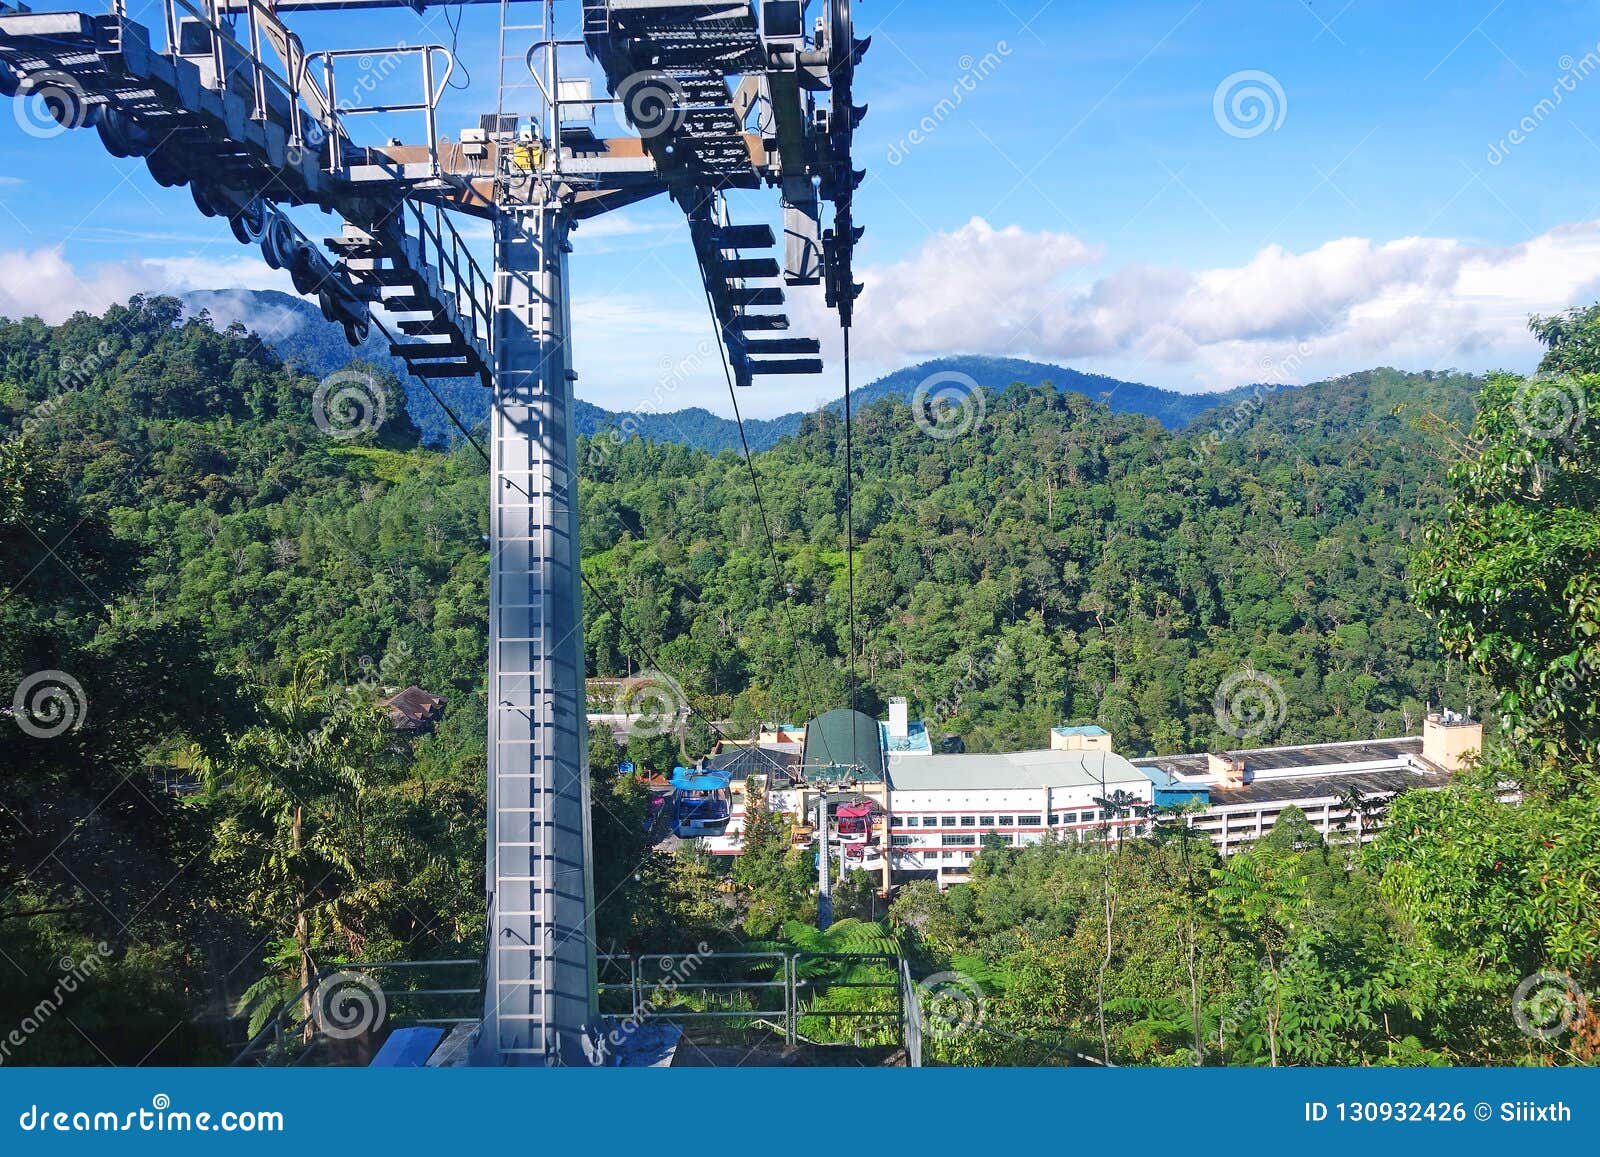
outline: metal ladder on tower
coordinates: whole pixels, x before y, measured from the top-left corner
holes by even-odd
[[[554,5],[550,0],[500,0],[499,54],[497,64],[497,99],[495,133],[502,134],[511,117],[530,124],[540,119],[547,110],[549,99],[531,70],[527,45],[547,42],[553,36]],[[538,20],[527,22],[529,14],[537,14]],[[538,126],[553,133],[554,126]],[[524,22],[516,22],[519,14]]]
[[[566,280],[568,210],[538,177],[551,171],[554,157],[542,155],[498,159],[493,308],[493,398],[490,421],[491,475],[489,830],[487,834],[489,942],[485,1016],[477,1047],[485,1064],[586,1064],[595,1060],[596,978],[591,923],[593,889],[588,857],[589,809],[584,670],[578,552],[576,458]],[[534,139],[557,136],[551,94],[530,69],[530,45],[552,50],[554,10],[551,0],[502,0],[496,135],[508,146],[508,116],[540,121]]]
[[[574,623],[582,622],[577,531],[576,441],[566,310],[566,222],[560,206],[503,213],[497,222],[494,401],[491,415],[490,752],[489,995],[483,1046],[495,1050],[499,1063],[587,1063],[591,1060],[595,986],[591,916],[594,891],[587,857],[589,814],[584,658]]]

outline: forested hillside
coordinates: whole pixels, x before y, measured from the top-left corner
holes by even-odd
[[[1280,681],[1289,704],[1284,739],[1352,738],[1407,730],[1427,700],[1464,699],[1405,588],[1405,558],[1440,515],[1446,494],[1434,423],[1471,417],[1472,379],[1376,371],[1215,410],[1178,436],[1148,418],[1112,414],[1077,395],[1017,388],[988,398],[984,418],[957,439],[925,435],[907,406],[887,399],[860,415],[856,446],[857,594],[863,680],[872,696],[908,695],[915,710],[980,747],[1036,743],[1062,719],[1102,722],[1128,752],[1188,749],[1220,741],[1211,700],[1223,676],[1250,666]],[[484,465],[468,446],[448,454],[422,449],[392,379],[383,430],[347,440],[324,435],[309,414],[315,382],[286,371],[257,343],[179,320],[175,304],[156,300],[52,329],[27,321],[0,329],[6,368],[0,415],[94,509],[138,552],[144,606],[203,632],[214,660],[271,676],[320,648],[349,676],[364,658],[439,691],[477,695],[485,646]],[[589,605],[591,675],[625,674],[653,657],[717,717],[800,716],[842,698],[846,625],[841,421],[819,412],[797,436],[756,459],[762,506],[739,460],[668,444],[598,442],[584,450],[584,554],[597,592]],[[762,520],[763,509],[777,547],[777,577]]]
[[[0,747],[0,921],[8,953],[48,982],[54,959],[107,956],[73,1018],[92,1028],[93,1046],[60,1022],[30,1039],[33,1059],[180,1063],[221,1058],[227,1017],[293,993],[312,963],[481,952],[485,476],[476,452],[421,449],[398,384],[379,376],[383,428],[335,438],[315,418],[316,379],[290,370],[242,331],[219,333],[155,298],[51,328],[32,321],[0,326],[0,679],[12,688],[37,671],[61,672],[66,723],[46,737],[17,728]],[[1378,371],[1294,391],[1248,395],[1175,435],[1150,418],[1114,414],[1078,395],[1021,387],[985,396],[981,418],[924,433],[905,404],[887,399],[861,414],[855,442],[858,623],[868,698],[907,694],[917,713],[979,748],[1037,744],[1061,720],[1104,722],[1128,753],[1237,743],[1219,731],[1213,696],[1228,674],[1252,669],[1282,685],[1286,720],[1269,738],[1321,740],[1413,730],[1425,701],[1477,702],[1466,668],[1490,670],[1469,645],[1452,667],[1415,602],[1406,566],[1452,507],[1450,431],[1471,422],[1476,380]],[[1419,867],[1347,883],[1342,852],[1309,852],[1293,832],[1255,881],[1211,882],[1199,851],[1139,845],[1114,858],[1046,849],[986,865],[970,891],[906,895],[894,934],[932,966],[958,960],[992,982],[998,1024],[1049,1022],[1092,1044],[1106,1003],[1105,1051],[1125,1060],[1182,1058],[1184,1009],[1154,1003],[1185,991],[1184,944],[1215,945],[1201,995],[1221,1009],[1254,1009],[1258,1020],[1211,1059],[1370,1057],[1504,1057],[1505,1026],[1479,1031],[1503,975],[1587,949],[1517,933],[1476,989],[1461,972],[1444,1025],[1415,1013],[1403,1047],[1368,1014],[1337,1047],[1260,1021],[1258,961],[1293,908],[1265,916],[1258,900],[1315,879],[1320,913],[1277,978],[1305,993],[1381,981],[1402,924],[1423,926],[1439,849],[1423,841],[1380,853]],[[761,502],[738,458],[643,442],[587,444],[582,495],[593,676],[659,663],[704,711],[745,725],[763,716],[803,717],[844,699],[846,615],[841,424],[826,412],[756,461]],[[739,924],[715,897],[705,865],[648,851],[641,789],[614,774],[622,751],[594,743],[599,941],[633,949],[774,935],[809,912],[803,865],[751,855],[741,862]],[[382,692],[415,681],[449,699],[439,732],[417,741],[393,735],[372,705]],[[1097,974],[1105,888],[1122,895],[1110,918],[1118,953],[1102,995]],[[1533,913],[1574,896],[1529,893],[1531,874],[1499,895]],[[8,1018],[22,1018],[41,997],[25,985],[0,989]],[[1532,874],[1573,844],[1505,860]],[[1566,815],[1553,803],[1518,820],[1548,826]],[[1402,995],[1420,1002],[1436,973],[1422,972]],[[1455,910],[1482,906],[1465,879]],[[1488,824],[1475,796],[1459,812]]]
[[[893,372],[853,391],[857,407],[892,397],[909,403],[922,383],[964,378],[996,392],[1015,382],[1029,385],[1052,384],[1104,403],[1115,412],[1152,415],[1172,429],[1180,429],[1209,407],[1249,396],[1248,388],[1225,394],[1185,394],[1054,365],[1012,358],[964,356],[942,358]],[[746,439],[753,450],[765,450],[801,429],[807,415],[797,411],[769,419],[746,418],[742,437],[738,423],[699,407],[661,409],[660,401],[671,397],[682,383],[670,378],[659,382],[637,382],[640,410],[629,413],[613,412],[579,397],[573,410],[580,434],[676,442],[712,453],[739,449]],[[276,291],[194,291],[182,298],[190,313],[208,312],[220,329],[238,321],[289,364],[319,378],[344,368],[352,356],[339,330],[326,324],[315,302]],[[375,327],[356,355],[401,377],[412,415],[428,445],[449,446],[461,436],[445,407],[470,430],[487,422],[489,394],[475,381],[434,380],[430,387],[407,375],[403,363],[389,354],[389,338]],[[834,399],[827,408],[840,410],[843,401]]]
[[[1414,731],[1426,701],[1472,702],[1406,592],[1406,558],[1443,511],[1446,472],[1434,431],[1440,422],[1470,421],[1473,379],[1376,371],[1216,409],[1176,436],[1151,419],[1110,413],[1077,395],[1015,388],[987,399],[985,415],[958,438],[929,437],[906,405],[886,400],[861,415],[856,437],[857,612],[868,701],[905,694],[917,714],[983,748],[1040,745],[1062,719],[1106,725],[1125,752],[1171,752],[1231,741],[1218,730],[1213,696],[1229,673],[1254,669],[1280,682],[1287,709],[1283,740],[1335,740]],[[597,446],[583,484],[587,568],[623,618],[592,607],[588,644],[596,673],[621,673],[640,642],[714,710],[741,720],[807,711],[841,700],[846,611],[842,422],[825,412],[756,463],[762,503],[733,455],[710,459],[675,445]],[[775,579],[762,509],[780,556]]]

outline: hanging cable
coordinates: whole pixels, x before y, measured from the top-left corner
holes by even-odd
[[[458,0],[455,4],[448,6],[444,9],[444,19],[451,32],[451,42],[449,48],[451,60],[455,63],[455,68],[465,75],[458,84],[452,76],[447,82],[448,86],[459,91],[467,90],[471,83],[471,72],[460,59],[457,51],[463,16],[462,7],[466,0]],[[451,17],[452,7],[456,13],[454,21]]]
[[[744,461],[750,478],[759,516],[768,545],[775,590],[787,600],[787,589],[782,579],[775,541],[765,507],[737,396],[737,391],[726,348],[726,333],[716,312],[708,274],[703,262],[697,262],[700,268],[702,286],[715,339],[739,433]],[[722,209],[722,223],[726,224],[726,209],[719,196],[715,201]]]
[[[848,323],[841,326],[843,338],[845,440],[846,549],[848,602],[849,662],[848,702],[852,711],[857,710],[857,661],[858,645],[855,608],[853,498],[853,423],[851,379],[850,328]]]
[[[442,399],[428,380],[416,375],[412,375],[420,382],[454,425],[488,464],[489,456],[456,414]],[[370,310],[369,315],[373,324],[390,340],[391,344],[400,344],[393,332]]]
[[[703,289],[716,336],[716,342],[721,359],[740,438],[743,458],[749,475],[759,516],[768,546],[775,590],[786,596],[786,588],[782,578],[774,537],[766,511],[746,431],[738,401],[736,388],[723,340],[722,330],[717,318],[711,294],[702,270]]]

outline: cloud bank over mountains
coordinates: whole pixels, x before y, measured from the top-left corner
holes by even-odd
[[[1108,262],[1101,248],[1069,233],[996,226],[976,216],[959,228],[935,234],[898,261],[865,267],[853,347],[863,367],[879,373],[940,356],[968,353],[1036,358],[1182,390],[1221,389],[1262,381],[1303,382],[1385,363],[1407,369],[1531,369],[1538,352],[1526,326],[1528,314],[1551,312],[1600,298],[1600,221],[1561,225],[1513,246],[1493,246],[1440,237],[1337,238],[1303,253],[1267,245],[1238,266],[1201,269]],[[250,255],[167,257],[77,267],[55,246],[0,252],[0,314],[59,322],[78,309],[99,312],[136,292],[184,293],[196,289],[291,289],[285,276]],[[694,374],[678,374],[674,404],[723,407],[727,394],[706,358],[706,318],[643,295],[587,295],[574,309],[582,323],[576,338],[585,380],[607,396],[594,399],[623,409],[661,366],[691,363]],[[836,327],[822,310],[819,293],[800,291],[793,296],[797,325],[836,344]],[[272,324],[243,310],[218,320]]]

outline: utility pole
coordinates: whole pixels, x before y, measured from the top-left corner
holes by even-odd
[[[827,931],[833,921],[833,910],[831,876],[831,850],[829,834],[828,785],[823,784],[818,799],[818,837],[820,842],[818,860],[818,884],[819,888],[817,926],[820,931]]]

